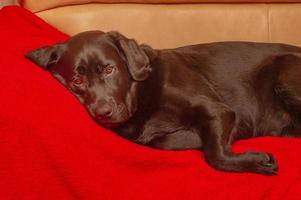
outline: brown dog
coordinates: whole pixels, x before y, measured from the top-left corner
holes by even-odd
[[[271,44],[240,42],[225,42],[197,45],[165,50],[155,50],[145,45],[139,45],[133,40],[127,38],[116,32],[105,33],[98,31],[91,31],[76,35],[66,42],[40,48],[29,53],[25,56],[40,66],[48,70],[78,98],[96,122],[114,130],[123,137],[138,143],[161,149],[203,149],[206,161],[212,166],[225,171],[244,172],[252,172],[273,175],[277,173],[277,162],[270,153],[249,151],[245,153],[236,154],[231,151],[231,144],[238,139],[260,136],[296,136],[301,135],[300,123],[301,105],[301,48],[282,44]]]

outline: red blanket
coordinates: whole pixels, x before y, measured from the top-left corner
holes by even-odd
[[[217,199],[280,199],[301,199],[301,139],[276,138],[266,137],[237,142],[234,146],[235,151],[255,150],[268,151],[275,155],[279,163],[279,176],[266,176],[254,174],[240,174],[220,172],[209,167],[204,161],[202,152],[196,151],[164,151],[156,150],[134,144],[95,124],[81,105],[66,89],[47,72],[27,60],[23,57],[24,53],[35,48],[67,39],[69,37],[55,29],[28,11],[18,7],[8,7],[0,11],[0,162],[0,200],[42,199],[61,200],[65,199],[138,200],[159,200],[163,199],[182,200]]]

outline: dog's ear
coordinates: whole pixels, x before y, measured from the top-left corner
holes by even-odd
[[[48,69],[52,64],[56,64],[59,60],[61,57],[65,49],[65,45],[61,43],[53,46],[45,46],[31,51],[24,55],[27,58],[36,64],[45,69]]]
[[[147,79],[149,75],[152,70],[150,63],[150,59],[149,58],[139,45],[138,45],[136,41],[132,39],[129,39],[117,32],[114,31],[106,33],[112,38],[113,38],[118,48],[124,56],[128,66],[129,71],[133,79],[137,81],[143,81]]]

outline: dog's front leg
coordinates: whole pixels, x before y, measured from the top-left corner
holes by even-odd
[[[202,132],[200,135],[202,139],[203,143],[203,147],[205,158],[209,165],[217,169],[226,171],[237,172],[249,172],[265,174],[269,175],[273,175],[277,174],[277,164],[275,160],[272,155],[264,152],[260,152],[250,151],[244,153],[238,154],[233,153],[231,149],[231,135],[235,130],[235,113],[231,111],[227,110],[218,111],[219,113],[215,114],[211,114],[210,117],[206,116],[207,120],[202,122]]]

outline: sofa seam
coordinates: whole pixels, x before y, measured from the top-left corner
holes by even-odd
[[[268,4],[266,4],[267,8],[266,11],[267,9],[267,17],[266,15],[267,19],[267,39],[270,43],[271,42],[271,38],[270,23],[270,5]]]

